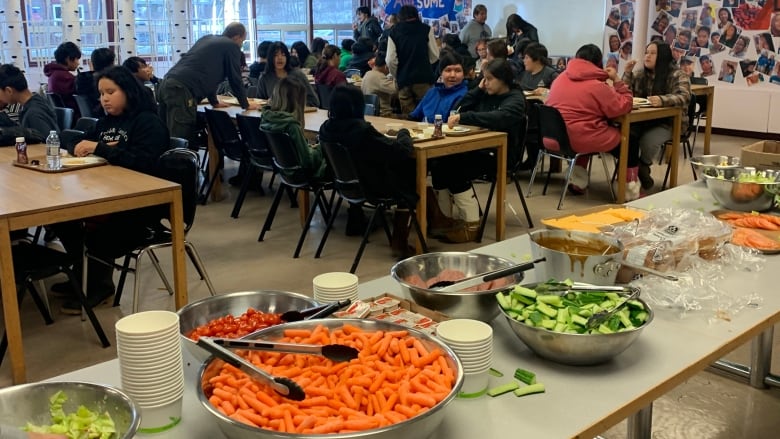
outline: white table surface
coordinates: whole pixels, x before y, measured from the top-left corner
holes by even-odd
[[[508,382],[515,368],[520,367],[534,371],[547,388],[547,393],[520,398],[507,394],[496,398],[486,397],[469,400],[455,400],[448,409],[444,421],[435,434],[435,439],[526,437],[542,438],[593,437],[634,413],[780,319],[780,296],[769,293],[780,264],[780,256],[769,256],[764,271],[732,276],[724,282],[741,292],[757,291],[763,299],[761,307],[744,309],[729,321],[709,319],[710,313],[693,313],[682,319],[674,310],[655,308],[655,320],[629,349],[608,363],[591,367],[564,366],[541,359],[529,351],[513,334],[502,315],[490,323],[494,329],[494,367],[505,374],[504,378],[491,377],[491,386]],[[185,351],[185,399],[182,424],[171,431],[154,436],[169,438],[220,438],[224,437],[198,401],[195,393],[199,364]],[[696,208],[710,211],[717,208],[704,185],[700,182],[671,189],[631,204],[646,208],[669,206]],[[113,360],[56,377],[52,380],[82,380],[119,386],[118,361]],[[528,235],[482,247],[476,251],[519,260],[529,257]],[[401,296],[399,286],[389,276],[360,284],[360,297],[368,297],[387,292]],[[530,282],[535,281],[532,270],[525,277]]]

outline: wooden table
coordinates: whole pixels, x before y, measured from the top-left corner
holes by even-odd
[[[635,109],[615,120],[621,124],[621,133],[620,156],[618,163],[618,171],[617,175],[618,183],[617,198],[616,202],[620,204],[625,203],[625,194],[628,150],[630,127],[631,123],[657,119],[673,118],[672,128],[670,164],[671,168],[669,186],[674,188],[677,184],[677,177],[679,156],[679,145],[681,129],[682,109],[679,107],[649,107]]]
[[[0,284],[6,333],[14,383],[26,382],[26,376],[18,302],[11,247],[10,232],[31,227],[155,205],[170,204],[175,294],[176,308],[184,306],[187,302],[187,293],[181,187],[177,184],[120,167],[110,165],[56,173],[44,173],[11,165],[16,158],[15,148],[0,148],[0,187],[4,188],[0,206]],[[42,158],[45,164],[44,145],[30,145],[27,155],[31,158]]]
[[[506,175],[507,137],[506,133],[490,131],[480,131],[473,134],[464,136],[447,136],[441,139],[414,143],[414,154],[416,159],[417,191],[419,198],[417,209],[417,217],[424,236],[427,232],[426,206],[427,200],[426,192],[427,182],[427,159],[483,149],[496,149],[497,165],[497,177],[495,197],[496,221],[496,241],[504,240],[505,234],[505,217]],[[319,110],[304,113],[306,131],[318,133],[321,125],[328,119],[327,110]],[[368,116],[364,118],[380,131],[384,131],[387,123],[399,123],[403,126],[409,128],[416,128],[417,122],[374,116]],[[261,116],[261,111],[245,111],[238,107],[226,107],[217,109],[227,112],[233,117],[238,113],[253,116]],[[300,207],[309,206],[304,201]],[[418,251],[421,249],[418,242]]]
[[[710,145],[712,129],[712,115],[714,104],[714,93],[715,87],[712,85],[695,85],[691,84],[691,92],[698,97],[705,96],[706,98],[706,109],[704,117],[706,118],[703,155],[710,155]],[[691,120],[689,123],[693,123]]]

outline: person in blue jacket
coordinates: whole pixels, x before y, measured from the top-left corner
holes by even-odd
[[[449,113],[457,108],[456,104],[468,91],[468,84],[464,81],[465,75],[462,58],[452,50],[443,50],[439,59],[439,66],[441,73],[441,82],[436,83],[426,94],[409,116],[410,119],[432,123],[436,114],[442,115],[443,120],[447,120]]]

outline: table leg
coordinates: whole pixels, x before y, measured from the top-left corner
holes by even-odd
[[[306,222],[309,213],[309,209],[315,207],[311,206],[310,208],[310,194],[309,191],[303,190],[299,190],[297,193],[298,202],[299,210],[299,218],[301,226],[305,227]]]
[[[617,176],[618,186],[616,196],[616,202],[622,205],[625,201],[625,189],[626,185],[627,163],[630,128],[630,122],[629,115],[627,114],[620,118],[621,133],[620,156],[618,162],[618,171]]]
[[[170,216],[172,248],[172,259],[174,275],[175,303],[175,307],[177,310],[184,306],[188,303],[188,298],[185,257],[184,238],[184,225],[181,189],[177,188],[174,193],[170,205]]]
[[[4,324],[8,342],[8,353],[10,358],[12,371],[12,379],[14,384],[21,384],[26,382],[26,372],[23,349],[21,328],[16,286],[13,267],[13,262],[10,237],[10,228],[7,220],[0,220],[0,287],[2,291],[2,300],[4,319]]]
[[[672,142],[671,144],[672,148],[670,162],[670,171],[669,188],[677,187],[678,173],[679,155],[682,113],[678,111],[673,119]]]
[[[774,327],[770,326],[755,337],[751,343],[751,362],[749,383],[752,387],[762,389],[766,387],[765,378],[770,376],[772,360],[772,352]]]
[[[416,150],[416,171],[418,200],[417,209],[417,215],[418,223],[421,229],[422,236],[427,240],[427,185],[427,154],[422,150]],[[416,249],[417,254],[423,253],[422,244],[417,238]],[[435,202],[433,199],[431,202]]]
[[[502,143],[497,149],[497,174],[495,199],[496,219],[496,240],[501,241],[505,239],[505,213],[506,209],[505,200],[506,196],[507,148],[508,146],[506,137],[504,137]],[[487,215],[488,211],[483,214]]]
[[[705,113],[706,118],[705,131],[704,144],[703,155],[710,155],[710,145],[712,130],[712,115],[714,103],[714,90],[707,94],[707,107]]]
[[[652,423],[652,402],[649,405],[641,409],[636,413],[632,415],[628,418],[627,433],[627,439],[651,439]]]
[[[209,159],[208,163],[209,173],[208,171],[209,178],[213,178],[219,171],[219,153],[214,143],[213,138],[210,133],[207,137],[207,145],[208,147],[207,152]],[[221,182],[219,178],[216,178],[211,191],[211,200],[217,202],[223,200]]]

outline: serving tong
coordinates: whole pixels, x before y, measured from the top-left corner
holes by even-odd
[[[589,317],[586,323],[586,328],[591,329],[597,327],[606,321],[621,309],[628,304],[628,302],[637,298],[641,292],[640,288],[632,286],[601,286],[575,282],[571,285],[561,282],[559,283],[546,283],[549,287],[544,291],[553,293],[566,292],[580,293],[589,292],[607,292],[630,293],[624,300],[612,309],[600,311]]]
[[[511,275],[519,272],[523,272],[533,268],[535,264],[545,261],[547,258],[540,258],[533,261],[521,264],[514,265],[509,267],[482,273],[463,278],[457,281],[449,281],[445,280],[439,281],[430,286],[429,289],[436,289],[440,292],[456,292]]]
[[[303,354],[318,355],[335,362],[340,362],[349,361],[358,357],[359,351],[352,347],[340,344],[332,344],[322,345],[275,342],[240,339],[210,338],[213,342],[225,348],[259,350]]]

